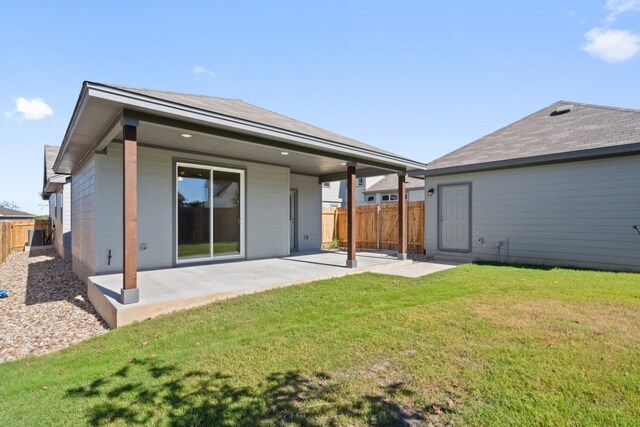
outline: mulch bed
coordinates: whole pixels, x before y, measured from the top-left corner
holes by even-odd
[[[0,266],[0,289],[7,289],[8,297],[0,300],[0,362],[18,359],[30,356],[43,354],[62,349],[91,337],[109,331],[106,323],[102,320],[88,300],[86,286],[71,270],[71,264],[59,258],[53,249],[47,249],[30,252],[14,253]]]

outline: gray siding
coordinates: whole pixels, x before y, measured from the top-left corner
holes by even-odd
[[[97,196],[96,191],[95,160],[95,156],[92,155],[73,173],[73,184],[71,188],[71,232],[75,237],[72,241],[72,263],[74,273],[86,283],[87,277],[96,273],[96,220],[97,216],[96,205]]]
[[[246,169],[246,256],[250,259],[280,256],[286,256],[289,251],[288,226],[289,172],[288,168],[183,153],[140,146],[138,156],[138,245],[145,244],[148,249],[138,252],[138,268],[143,269],[169,267],[174,264],[174,214],[173,195],[174,189],[173,160],[202,162]],[[97,216],[99,225],[97,252],[99,273],[122,271],[122,144],[110,144],[106,154],[97,155],[98,183],[99,202]],[[112,256],[110,266],[107,259],[110,249]]]
[[[54,193],[49,196],[48,204],[49,212],[49,217],[53,220],[55,220],[56,212],[56,204],[57,200],[56,198],[56,194]]]
[[[427,178],[426,190],[445,183],[472,182],[472,256],[478,259],[496,260],[496,242],[509,242],[509,262],[538,263],[640,271],[640,237],[630,226],[640,223],[640,156],[632,156],[597,160]],[[437,190],[433,196],[425,198],[425,247],[428,254],[437,253]],[[505,261],[507,246],[502,246],[500,260]],[[484,237],[484,245],[477,241]]]
[[[55,193],[50,196],[50,206],[53,200],[57,200],[57,204],[51,217],[54,227],[54,246],[59,256],[69,261],[71,260],[71,183],[66,183]]]
[[[311,250],[317,250],[321,249],[321,234],[322,195],[321,184],[318,183],[317,177],[312,177],[292,174],[290,177],[290,185],[292,189],[297,189],[298,193],[298,210],[297,214],[298,228],[298,251]]]

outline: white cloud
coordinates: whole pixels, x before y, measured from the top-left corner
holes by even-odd
[[[640,11],[640,0],[607,0],[605,7],[610,12],[605,18],[605,23],[610,24],[614,22],[620,14],[635,11]]]
[[[9,118],[13,117],[16,113],[21,115],[20,118],[27,120],[40,120],[52,115],[54,110],[41,98],[27,99],[23,97],[16,98],[16,106],[14,111],[4,113],[5,117]]]
[[[582,49],[592,55],[607,62],[614,63],[622,62],[630,59],[640,51],[640,35],[634,33],[630,31],[624,30],[594,28],[585,34],[586,43],[582,45]]]
[[[211,78],[215,78],[216,74],[211,70],[201,66],[195,65],[193,67],[193,73],[197,76],[207,76]]]

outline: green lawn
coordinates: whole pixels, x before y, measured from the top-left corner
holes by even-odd
[[[198,244],[186,244],[178,245],[178,253],[181,258],[195,257],[193,258],[209,256],[211,247],[209,243],[202,243]],[[214,251],[214,255],[219,254],[235,253],[238,252],[238,242],[214,242],[213,247]]]
[[[640,425],[640,275],[557,269],[533,269],[485,265],[467,265],[419,279],[408,279],[376,274],[363,274],[245,296],[123,328],[54,354],[0,365],[0,418],[2,425],[111,425],[140,424],[184,426],[191,425],[418,425],[422,423],[465,425]]]

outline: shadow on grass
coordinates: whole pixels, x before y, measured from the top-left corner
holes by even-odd
[[[238,385],[231,377],[220,372],[193,371],[183,372],[174,365],[157,365],[153,360],[133,361],[109,376],[97,379],[88,385],[67,390],[67,397],[82,399],[84,403],[86,420],[91,425],[109,425],[115,423],[131,425],[164,424],[171,426],[196,426],[200,425],[231,426],[241,425],[264,426],[281,426],[286,425],[309,426],[341,425],[345,419],[359,419],[368,425],[387,426],[415,426],[424,422],[423,412],[410,410],[398,403],[396,398],[414,395],[402,382],[381,387],[379,394],[360,396],[346,403],[328,375],[319,372],[308,377],[295,371],[272,373],[252,387]]]

